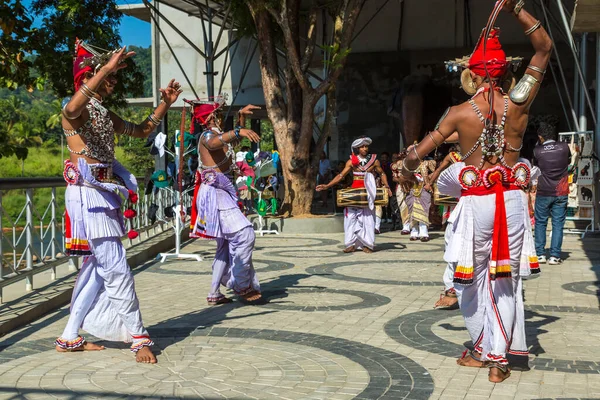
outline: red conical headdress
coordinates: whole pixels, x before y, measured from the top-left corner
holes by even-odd
[[[76,38],[75,54],[73,64],[73,74],[75,90],[77,91],[81,85],[82,81],[86,72],[94,72],[92,66],[82,66],[83,61],[86,59],[95,56],[81,45],[82,41]]]
[[[473,53],[470,58],[468,68],[479,76],[486,77],[486,65],[490,78],[501,78],[507,71],[509,63],[503,50],[499,38],[500,29],[494,27],[491,31],[488,37],[484,39],[485,32],[483,32]],[[485,52],[484,49],[484,40],[487,41]]]

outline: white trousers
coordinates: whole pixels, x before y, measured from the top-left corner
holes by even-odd
[[[479,196],[471,196],[460,200],[468,202],[461,214],[468,211],[473,221],[473,239],[474,283],[470,285],[455,284],[461,311],[464,317],[466,326],[476,350],[482,353],[483,357],[488,360],[506,363],[506,353],[522,355],[527,353],[524,322],[524,308],[522,294],[522,282],[520,274],[520,264],[525,232],[525,217],[521,191],[509,191],[504,193],[508,229],[511,272],[512,277],[491,280],[489,274],[489,265],[492,247],[492,236],[494,228],[495,202],[495,195]],[[456,230],[453,235],[459,235]]]
[[[135,291],[133,275],[127,263],[125,250],[119,238],[112,238],[93,239],[89,241],[93,255],[86,257],[77,278],[72,298],[69,320],[61,337],[64,340],[72,340],[78,337],[80,328],[101,339],[114,341],[137,342],[149,336],[143,325],[138,299]]]
[[[353,246],[357,249],[362,249],[363,247],[374,248],[375,240],[375,211],[368,208],[346,207],[344,213],[345,248]]]
[[[213,272],[211,290],[208,296],[208,301],[216,301],[225,296],[220,291],[220,287],[224,286],[231,289],[237,294],[244,294],[250,291],[255,290],[260,292],[260,285],[253,266],[252,258],[255,240],[255,234],[252,226],[247,226],[239,231],[231,234],[224,234],[224,238],[217,239],[217,249],[214,261],[212,267]]]

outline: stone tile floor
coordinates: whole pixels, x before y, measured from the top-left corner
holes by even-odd
[[[69,313],[65,307],[1,339],[0,346],[0,399],[168,399],[172,398],[209,399],[467,399],[600,398],[600,340],[598,299],[600,264],[600,240],[567,236],[563,247],[568,259],[562,266],[542,266],[542,275],[525,282],[527,329],[531,353],[528,370],[515,370],[505,383],[494,385],[487,381],[487,370],[458,367],[454,361],[469,340],[459,311],[433,310],[432,306],[441,293],[443,238],[438,232],[430,243],[410,242],[395,231],[377,236],[377,253],[343,255],[343,235],[287,235],[256,238],[255,266],[268,304],[253,307],[239,302],[211,308],[204,301],[210,285],[210,266],[215,243],[200,241],[190,242],[183,251],[200,253],[206,261],[152,261],[136,269],[136,285],[146,326],[155,340],[159,363],[155,365],[136,365],[126,343],[105,343],[109,349],[101,352],[59,354],[53,350],[52,340],[61,333]]]

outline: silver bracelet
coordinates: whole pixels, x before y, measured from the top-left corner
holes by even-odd
[[[541,21],[538,20],[532,27],[525,31],[525,33],[528,37],[530,35],[541,26]]]
[[[122,134],[127,136],[131,136],[133,133],[135,126],[134,124],[128,121],[124,121],[124,128]]]
[[[402,162],[402,169],[406,171],[411,173],[415,173],[418,169],[419,166],[418,165],[415,169],[411,170],[407,167],[406,168],[405,161],[407,159],[403,159]]]
[[[147,119],[153,124],[156,126],[160,125],[160,124],[162,120],[157,118],[155,114],[153,113],[149,115]]]
[[[98,94],[92,90],[84,83],[83,82],[80,88],[80,92],[89,99],[90,99],[96,96]]]
[[[546,71],[547,70],[542,70],[542,69],[536,66],[530,64],[526,67],[543,75],[545,75]]]
[[[428,134],[429,136],[436,146],[436,148],[440,146],[434,138],[431,131]]]
[[[422,160],[417,151],[417,148],[418,144],[412,147],[412,149],[414,152],[416,156],[419,161],[419,163],[422,163],[423,160]]]
[[[525,4],[525,2],[524,0],[520,0],[515,6],[513,10],[513,12],[517,17],[519,13],[520,13]]]

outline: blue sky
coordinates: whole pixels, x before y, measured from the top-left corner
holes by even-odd
[[[122,16],[121,23],[119,31],[123,45],[133,45],[143,47],[149,47],[151,43],[151,37],[150,24],[132,17],[126,16]],[[117,4],[137,4],[142,3],[142,0],[117,0]],[[31,4],[32,0],[23,0],[22,3],[27,7]]]

